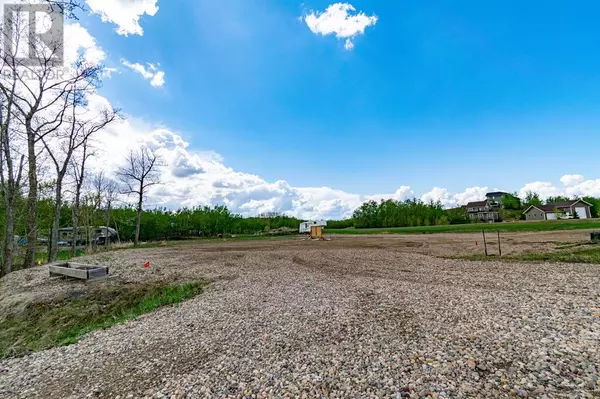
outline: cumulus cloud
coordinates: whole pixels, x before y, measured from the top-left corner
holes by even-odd
[[[92,13],[100,15],[103,22],[109,22],[117,25],[116,32],[121,35],[143,35],[143,30],[140,24],[140,18],[144,15],[155,16],[159,9],[157,5],[158,0],[86,0],[86,1]]]
[[[104,60],[106,56],[104,51],[98,44],[95,38],[83,27],[78,23],[65,25],[65,37],[64,52],[65,62],[68,64],[75,62],[80,56],[86,61],[94,65],[99,64]]]
[[[434,187],[431,191],[422,195],[421,200],[428,203],[431,202],[440,202],[446,207],[450,208],[455,207],[457,203],[455,198],[453,196],[447,189],[438,187]]]
[[[414,198],[415,194],[410,186],[401,186],[395,193],[391,194],[380,194],[369,196],[367,196],[367,200],[382,201],[388,200],[390,199],[398,201],[402,201],[410,198]]]
[[[578,184],[585,180],[584,176],[577,174],[573,174],[575,175],[567,175],[563,176],[560,180],[565,186],[573,186]]]
[[[330,5],[324,12],[311,12],[303,17],[304,21],[313,33],[323,35],[334,35],[339,39],[345,39],[344,49],[351,50],[354,48],[354,37],[364,34],[367,27],[373,26],[377,23],[378,19],[375,15],[369,16],[362,12],[355,13],[356,9],[351,4],[345,3],[337,3]]]
[[[454,194],[452,200],[452,207],[457,206],[461,206],[471,202],[481,201],[485,199],[486,194],[491,191],[487,187],[472,187],[467,189],[461,193]],[[493,191],[498,191],[497,189]]]
[[[556,187],[550,182],[539,182],[528,183],[518,191],[521,198],[524,198],[528,192],[534,192],[539,194],[542,199],[550,197],[562,195],[564,192]]]
[[[150,81],[151,86],[156,87],[162,87],[165,82],[165,73],[157,68],[161,65],[156,65],[148,62],[145,66],[139,63],[130,63],[127,59],[122,59],[121,62],[123,65],[138,73],[145,79]]]
[[[588,180],[582,181],[569,187],[565,189],[565,193],[569,196],[573,196],[582,197],[587,196],[600,197],[600,179],[593,180]]]

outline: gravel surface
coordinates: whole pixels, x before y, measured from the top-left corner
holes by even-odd
[[[372,240],[338,239],[337,243],[288,241],[197,245],[119,252],[90,258],[91,262],[110,263],[118,279],[148,279],[169,277],[175,279],[210,278],[216,281],[204,294],[179,306],[162,309],[131,322],[88,335],[78,344],[0,362],[0,398],[102,398],[317,397],[395,398],[410,397],[477,397],[600,398],[600,265],[530,264],[447,260],[374,245]],[[19,274],[2,283],[0,289],[29,281],[33,288],[42,269]],[[145,272],[138,263],[151,260],[151,269]],[[58,290],[59,283],[53,282],[50,290]]]

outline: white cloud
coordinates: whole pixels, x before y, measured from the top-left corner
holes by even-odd
[[[373,26],[379,21],[376,15],[368,16],[363,12],[353,13],[357,10],[351,4],[345,3],[337,3],[331,5],[323,12],[312,12],[302,18],[311,31],[316,34],[327,35],[334,35],[339,39],[345,39],[344,49],[351,50],[355,47],[353,40],[356,36],[364,34],[366,27]]]
[[[109,22],[117,25],[116,31],[118,34],[126,36],[130,34],[139,35],[143,35],[143,30],[140,24],[140,18],[144,15],[155,16],[159,9],[157,5],[158,0],[85,0],[93,13],[100,15],[103,22]]]
[[[431,191],[422,195],[421,200],[427,203],[432,202],[440,202],[446,207],[450,208],[456,206],[456,200],[453,196],[447,189],[438,187],[434,187]]]
[[[565,192],[557,188],[550,182],[541,182],[537,182],[529,183],[519,190],[519,197],[524,198],[527,194],[527,192],[534,192],[539,194],[541,199],[545,199],[549,197],[557,196],[565,194]]]
[[[165,73],[158,69],[159,65],[148,63],[145,66],[139,63],[131,63],[125,59],[121,59],[121,63],[125,66],[140,74],[143,78],[150,81],[151,86],[156,87],[162,87],[165,83]]]
[[[120,72],[117,68],[113,68],[105,67],[103,71],[103,76],[107,78],[111,78],[114,73],[120,73]]]
[[[573,174],[575,175],[567,175],[563,176],[560,180],[565,186],[573,186],[584,181],[584,176],[577,174]]]
[[[379,201],[393,199],[391,200],[402,201],[411,198],[415,196],[414,192],[411,187],[407,186],[402,186],[393,194],[380,194],[369,196],[367,196],[366,200],[373,200],[379,202]]]
[[[453,208],[465,205],[471,202],[482,201],[486,199],[486,194],[490,191],[488,187],[472,187],[465,189],[465,191],[458,193],[452,193],[445,188],[435,187],[429,192],[422,195],[421,200],[425,202],[441,202],[444,207],[449,208]]]
[[[78,23],[65,25],[65,43],[64,54],[66,64],[71,64],[77,60],[81,55],[85,61],[94,64],[98,64],[105,60],[106,55],[104,51],[97,43],[95,38],[83,27]]]
[[[600,197],[600,178],[595,180],[590,180],[582,181],[570,187],[566,188],[565,193],[569,196],[573,196],[582,197],[587,196]]]
[[[453,206],[460,206],[465,205],[470,202],[482,201],[486,198],[486,194],[491,191],[487,187],[470,187],[472,188],[467,188],[464,192],[460,193],[454,194],[453,198],[454,202]]]
[[[162,71],[158,71],[151,80],[150,82],[151,86],[156,87],[162,87],[165,83],[165,73]]]

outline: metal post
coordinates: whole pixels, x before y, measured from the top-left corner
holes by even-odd
[[[485,230],[482,230],[484,243],[485,253],[486,258],[488,256],[487,243],[486,239]]]
[[[501,240],[500,236],[500,232],[498,229],[498,242],[499,254],[500,258],[502,255]]]

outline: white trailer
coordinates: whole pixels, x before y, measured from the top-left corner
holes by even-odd
[[[314,221],[309,221],[301,223],[299,228],[299,232],[302,234],[306,234],[311,233],[311,228],[314,227],[326,227],[328,223],[324,220],[316,220]]]

